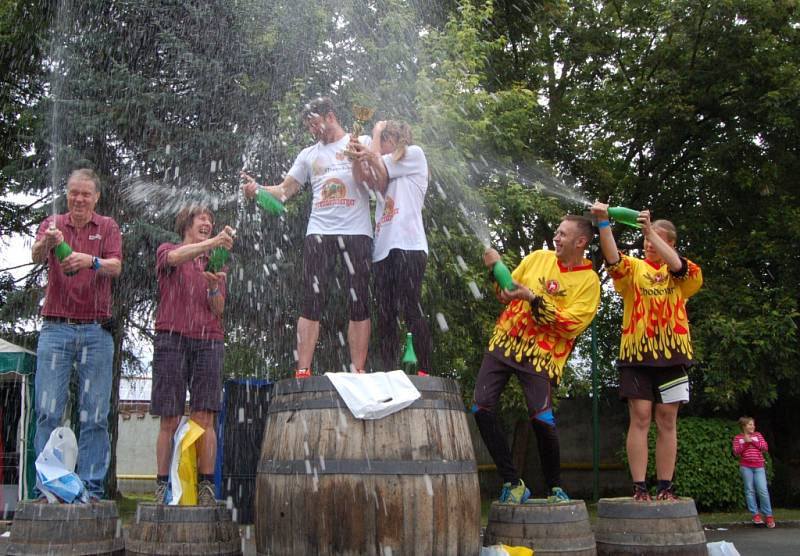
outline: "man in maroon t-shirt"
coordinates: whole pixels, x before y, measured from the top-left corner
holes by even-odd
[[[191,418],[205,430],[196,445],[198,470],[198,502],[202,505],[216,504],[213,479],[216,451],[215,416],[220,409],[224,350],[224,336],[222,322],[226,293],[225,272],[206,271],[210,250],[220,247],[230,251],[233,243],[234,230],[227,226],[212,238],[213,214],[208,208],[196,206],[182,209],[176,217],[176,232],[184,238],[181,244],[164,243],[157,248],[156,267],[160,298],[156,316],[153,365],[153,382],[150,414],[162,416],[156,446],[157,468],[156,503],[165,503],[174,434],[184,413],[187,386],[190,390]]]
[[[67,213],[48,217],[40,225],[32,251],[32,258],[35,263],[46,263],[48,267],[48,281],[44,305],[41,312],[44,321],[38,341],[35,386],[37,428],[34,444],[37,455],[43,450],[53,429],[62,424],[69,394],[70,377],[75,366],[78,374],[78,403],[80,427],[77,473],[84,483],[91,499],[101,499],[104,492],[104,482],[110,458],[110,445],[107,419],[110,402],[114,348],[109,324],[111,317],[111,281],[120,274],[122,266],[122,243],[119,227],[112,218],[99,215],[93,211],[100,196],[100,181],[96,173],[88,169],[79,169],[71,173],[67,183]],[[72,248],[72,253],[60,262],[53,251],[63,241]]]

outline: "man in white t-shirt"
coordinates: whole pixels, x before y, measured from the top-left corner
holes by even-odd
[[[369,209],[369,195],[366,189],[354,181],[351,161],[344,153],[351,139],[339,123],[332,100],[321,96],[305,106],[302,117],[307,129],[317,142],[300,153],[282,182],[274,186],[263,186],[266,191],[283,202],[295,195],[306,182],[311,184],[313,194],[312,207],[304,244],[303,271],[303,302],[297,330],[298,342],[297,346],[298,362],[295,376],[302,379],[312,375],[311,364],[319,333],[319,323],[326,296],[327,285],[333,276],[336,259],[340,259],[341,265],[346,271],[349,312],[348,341],[351,360],[351,371],[363,372],[366,362],[371,325],[368,305],[372,247],[372,230]],[[244,191],[248,198],[253,198],[260,187],[251,176],[241,173],[245,180]],[[357,138],[363,143],[369,144],[370,137]]]
[[[375,190],[377,198],[373,258],[375,292],[377,304],[379,351],[382,366],[386,370],[397,368],[399,349],[402,343],[398,338],[398,317],[402,316],[407,328],[412,334],[414,349],[418,359],[417,373],[423,375],[431,370],[432,342],[427,320],[420,303],[422,284],[427,260],[428,248],[422,215],[429,174],[426,157],[422,149],[414,144],[410,127],[406,122],[392,120],[376,122],[370,146],[352,145],[360,163],[354,164],[354,177],[358,183],[364,183]]]

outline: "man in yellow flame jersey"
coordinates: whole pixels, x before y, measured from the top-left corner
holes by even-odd
[[[560,484],[560,448],[552,406],[551,386],[559,381],[565,364],[577,337],[590,324],[598,308],[600,291],[599,280],[584,252],[593,235],[591,221],[580,216],[565,216],[554,235],[555,251],[538,250],[525,257],[512,274],[516,288],[512,291],[497,290],[499,299],[507,305],[496,324],[476,380],[473,411],[479,430],[504,482],[499,501],[507,503],[523,503],[531,495],[513,464],[510,451],[495,411],[498,400],[511,375],[516,375],[522,387],[532,425],[537,437],[537,442],[550,502],[570,501]],[[483,260],[490,269],[501,258],[495,249],[487,249]]]
[[[624,308],[621,343],[617,365],[620,370],[620,397],[628,402],[630,421],[626,444],[630,469],[634,485],[634,500],[650,501],[646,480],[648,450],[647,439],[654,408],[658,432],[656,442],[657,500],[672,500],[677,498],[673,491],[672,483],[677,453],[677,416],[680,405],[689,401],[689,382],[686,370],[694,361],[685,301],[697,292],[702,284],[702,274],[699,266],[679,255],[675,249],[677,234],[675,226],[668,220],[651,221],[649,210],[640,212],[638,220],[644,236],[644,260],[619,253],[608,221],[608,205],[596,202],[591,209],[598,220],[601,249],[616,290],[623,298]]]

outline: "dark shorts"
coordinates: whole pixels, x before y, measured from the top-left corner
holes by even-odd
[[[505,362],[489,353],[485,353],[476,380],[474,395],[475,406],[479,409],[493,412],[508,381],[512,375],[517,375],[527,405],[529,418],[545,422],[549,425],[555,426],[555,420],[552,408],[551,382],[549,378],[530,370],[517,368]]]
[[[339,258],[345,277],[345,289],[348,301],[350,321],[361,321],[369,319],[369,284],[371,268],[372,240],[369,236],[359,235],[320,235],[314,234],[306,236],[304,243],[303,270],[303,283],[304,293],[301,316],[311,321],[319,321],[327,298],[327,292],[330,283],[335,277],[335,263]]]
[[[192,411],[205,411],[218,412],[221,408],[222,374],[224,354],[224,342],[220,340],[204,340],[188,338],[176,333],[164,332],[157,332],[154,342],[153,369],[153,377],[150,414],[154,415],[167,416],[182,416],[184,412],[187,387],[190,393],[190,404]]]
[[[621,374],[619,394],[621,400],[634,399],[642,399],[657,403],[689,403],[689,382],[685,367],[681,365],[669,367],[620,367]]]

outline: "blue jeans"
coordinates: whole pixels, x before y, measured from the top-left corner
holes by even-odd
[[[35,379],[35,407],[37,419],[37,427],[34,444],[37,455],[43,450],[53,429],[62,425],[66,417],[65,412],[69,395],[69,385],[73,368],[77,368],[78,384],[78,404],[80,427],[76,472],[84,483],[90,496],[102,498],[104,491],[104,482],[110,459],[110,441],[108,431],[108,417],[110,402],[114,348],[112,335],[98,324],[72,324],[45,322],[41,330],[37,350],[37,367]]]
[[[759,504],[761,513],[767,516],[772,516],[772,511],[769,493],[768,491],[766,475],[764,467],[752,468],[740,466],[740,473],[744,482],[744,487],[745,497],[748,509],[753,515],[759,512]],[[756,502],[756,493],[758,497],[758,506]]]

